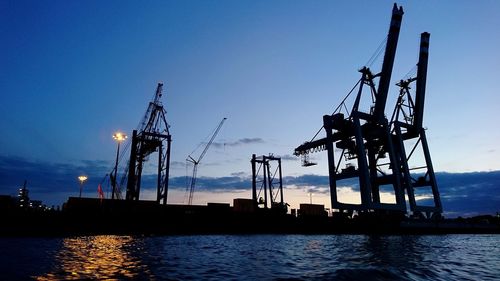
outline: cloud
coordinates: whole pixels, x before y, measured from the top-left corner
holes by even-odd
[[[437,173],[436,175],[438,186],[441,196],[442,203],[445,214],[458,214],[464,216],[468,216],[484,214],[494,214],[500,211],[500,171],[494,171],[492,172],[451,173]],[[422,203],[431,203],[430,200],[422,200]]]
[[[213,142],[212,145],[213,146],[217,148],[222,148],[226,146],[233,147],[241,146],[245,145],[254,144],[262,144],[266,142],[261,138],[242,138],[235,141],[223,142]]]
[[[307,193],[322,194],[329,194],[329,188],[325,187],[312,187],[307,189]]]
[[[77,175],[85,174],[93,178],[103,177],[110,169],[109,163],[102,161],[96,161],[84,160],[79,163],[74,164],[64,163],[55,163],[35,161],[30,161],[23,158],[17,157],[0,156],[0,177],[2,180],[0,183],[0,190],[4,190],[8,186],[12,185],[17,186],[21,184],[24,179],[33,184],[42,186],[45,183],[56,184],[60,187],[70,185],[76,182]],[[52,188],[46,187],[41,189],[49,190]]]
[[[26,160],[22,157],[0,156],[0,194],[15,195],[26,178],[32,199],[42,200],[51,204],[63,204],[62,198],[66,195],[77,196],[79,185],[76,177],[83,173],[89,176],[88,182],[85,183],[84,190],[88,194],[96,194],[97,186],[109,171],[112,164],[105,161],[96,161],[84,160],[73,163],[56,163]],[[436,175],[444,211],[446,216],[469,216],[483,214],[494,214],[500,211],[500,170],[491,172],[455,173],[437,173]],[[250,176],[242,171],[226,177],[199,177],[196,186],[197,190],[216,193],[222,191],[226,192],[246,190],[250,191],[252,185]],[[285,189],[304,189],[316,193],[329,193],[329,181],[328,176],[309,174],[297,176],[287,176],[283,178]],[[186,190],[186,177],[171,177],[169,181],[169,189]],[[340,182],[338,186],[342,187],[344,191],[359,191],[359,185],[357,179],[351,179]],[[143,175],[142,186],[144,190],[154,189],[157,179],[156,175]],[[430,204],[430,190],[418,193],[420,197],[419,204]],[[55,202],[56,198],[61,202]],[[122,187],[123,196],[125,191]]]
[[[281,160],[286,161],[298,161],[301,159],[298,157],[293,155],[287,154],[286,155],[278,156],[276,156],[281,158]]]
[[[296,176],[287,176],[283,178],[287,185],[304,186],[328,186],[328,176],[325,176],[310,174],[306,175]]]
[[[206,190],[210,191],[225,190],[235,190],[246,189],[250,190],[252,185],[250,178],[245,178],[237,176],[230,176],[228,177],[201,177],[197,178],[196,185],[197,190]],[[172,188],[186,188],[186,177],[172,177],[169,182],[169,186]]]
[[[470,216],[484,214],[494,214],[500,211],[500,171],[494,171],[492,172],[452,173],[436,173],[437,182],[445,215],[450,216]],[[304,175],[295,177],[284,177],[285,185],[293,185],[310,189],[315,192],[319,192],[329,185],[328,180],[328,176],[312,175]],[[352,191],[359,191],[359,185],[357,179],[349,179],[341,182],[338,186],[343,186],[347,187]],[[432,205],[431,199],[421,199],[418,204],[425,205]],[[418,193],[424,198],[428,198],[432,196],[430,188],[427,193]]]
[[[30,192],[32,199],[39,199],[43,200],[50,199],[52,195],[64,193],[69,194],[76,195],[79,188],[77,177],[83,174],[88,175],[88,180],[84,186],[85,190],[97,190],[97,185],[111,169],[111,164],[105,161],[99,161],[83,160],[74,164],[64,163],[56,163],[36,161],[31,161],[20,157],[0,156],[0,194],[15,195],[19,187],[27,180],[27,186]]]
[[[171,161],[170,163],[170,167],[175,168],[185,168],[186,164],[185,162],[179,161]]]
[[[245,172],[241,171],[242,172],[234,172],[230,174],[231,176],[240,177],[246,177],[249,175]]]

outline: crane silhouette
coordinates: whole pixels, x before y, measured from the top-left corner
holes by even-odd
[[[188,205],[192,205],[193,196],[195,188],[196,183],[198,166],[210,147],[221,128],[227,118],[223,118],[218,125],[209,141],[206,145],[204,149],[197,159],[194,159],[190,154],[186,160],[192,163],[193,163],[193,170],[190,183],[188,187],[189,189]]]

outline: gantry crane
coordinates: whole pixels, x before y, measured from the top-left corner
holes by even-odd
[[[158,152],[157,202],[165,205],[167,202],[170,161],[171,136],[169,130],[169,126],[166,120],[166,112],[160,100],[162,96],[163,83],[158,83],[154,98],[150,103],[138,130],[134,130],[132,136],[128,174],[126,200],[139,200],[143,164],[153,152]]]
[[[440,217],[442,208],[424,130],[422,126],[429,42],[429,33],[422,33],[421,38],[417,77],[399,81],[398,85],[401,91],[390,123],[385,116],[385,108],[403,13],[403,9],[395,4],[393,10],[381,73],[373,74],[368,66],[359,70],[361,78],[337,108],[333,114],[323,116],[323,127],[326,134],[325,138],[315,140],[316,135],[312,140],[297,147],[293,153],[298,156],[303,156],[316,151],[327,150],[329,179],[332,209],[363,212],[380,211],[389,211],[406,212],[405,189],[407,192],[411,210],[415,216],[424,212],[429,217]],[[358,178],[361,198],[361,204],[355,204],[339,202],[337,195],[337,181]],[[418,206],[415,199],[414,188],[431,186],[435,206]],[[421,143],[426,165],[409,168],[408,161],[415,152],[415,147]],[[382,203],[380,199],[381,187],[391,186],[395,199],[395,203]],[[364,85],[371,91],[368,111],[362,111],[361,106],[366,104],[366,97],[362,95]],[[350,112],[346,104],[346,99],[358,87],[357,94]],[[405,140],[416,140],[416,144],[407,155],[405,149]],[[416,92],[414,100],[409,92],[411,82],[416,82]],[[347,112],[346,118],[341,111]],[[378,77],[378,89],[375,81]],[[344,163],[346,168],[340,169]],[[420,172],[425,169],[424,176]],[[309,163],[304,161],[305,167]],[[417,169],[419,173],[413,173]]]
[[[284,203],[283,192],[283,186],[281,162],[281,158],[271,154],[258,157],[254,153],[251,160],[252,170],[252,200],[256,206],[262,205],[267,210],[269,202],[271,209],[283,211],[286,214],[288,204]],[[276,168],[272,172],[271,167],[271,162],[276,163]],[[260,187],[259,191],[257,191],[258,184]]]
[[[193,169],[191,178],[189,186],[188,205],[192,205],[193,195],[194,193],[197,176],[197,174],[198,166],[210,147],[221,128],[227,118],[223,118],[215,130],[209,141],[206,145],[204,149],[197,159],[194,159],[190,154],[186,160],[187,161],[193,163]]]
[[[366,66],[359,70],[361,77],[353,90],[358,87],[357,94],[350,112],[345,104],[341,104],[337,109],[346,109],[348,116],[340,112],[323,116],[323,126],[326,134],[325,138],[304,143],[295,149],[294,155],[301,155],[320,150],[327,150],[331,201],[333,209],[355,211],[387,210],[406,211],[406,207],[396,157],[393,147],[389,123],[384,113],[399,35],[403,13],[403,9],[394,4],[381,72],[375,74]],[[342,203],[337,199],[337,180],[358,178],[361,198],[361,204]],[[386,186],[391,188],[395,195],[395,204],[389,203],[381,203],[380,198],[380,186]],[[371,99],[362,94],[367,87],[369,91]],[[361,108],[368,103],[368,109]],[[375,86],[378,77],[378,88]]]

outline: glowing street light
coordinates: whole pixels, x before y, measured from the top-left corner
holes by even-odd
[[[112,199],[115,199],[116,188],[117,176],[117,168],[119,156],[120,144],[123,141],[127,139],[127,137],[124,133],[118,132],[114,134],[113,135],[113,139],[115,139],[116,140],[118,144],[117,148],[117,152],[115,165],[114,172],[114,178],[112,181],[113,188],[112,189]]]
[[[127,139],[127,135],[123,134],[125,133],[118,132],[114,134],[113,135],[113,139],[117,140],[119,144],[122,141]]]
[[[82,195],[82,188],[84,183],[88,178],[87,176],[83,175],[79,176],[78,175],[78,179],[80,182],[80,192],[79,196],[81,199]]]

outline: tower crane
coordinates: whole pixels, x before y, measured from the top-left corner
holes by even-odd
[[[197,159],[194,159],[190,154],[186,160],[192,163],[193,163],[193,170],[191,179],[189,187],[189,190],[188,205],[192,205],[193,194],[194,192],[196,182],[198,165],[206,154],[209,148],[213,142],[215,138],[219,132],[222,126],[227,118],[223,118],[218,125],[209,141],[206,145],[204,149]]]

